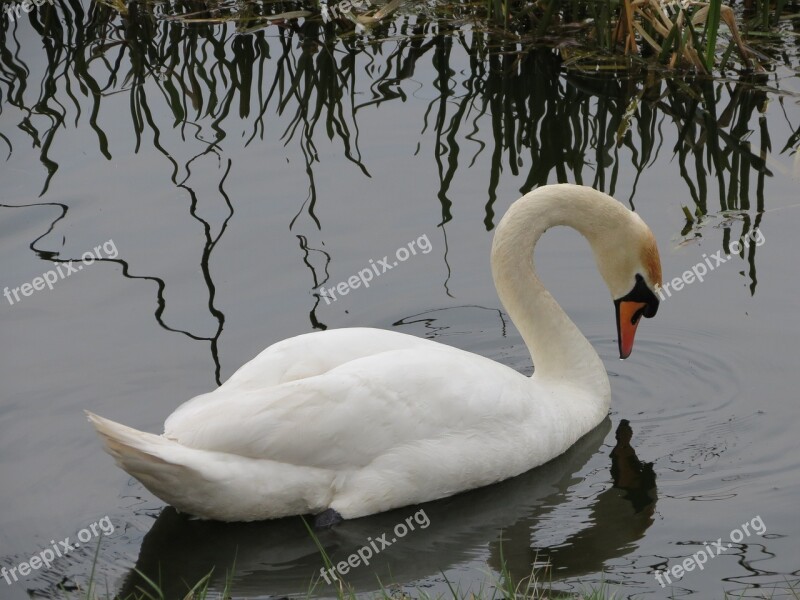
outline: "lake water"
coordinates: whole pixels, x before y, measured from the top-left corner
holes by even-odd
[[[569,229],[550,232],[537,250],[537,265],[544,281],[601,355],[612,379],[612,413],[602,425],[555,462],[501,484],[426,505],[349,522],[320,534],[320,542],[337,562],[423,509],[428,521],[346,578],[360,593],[377,590],[376,575],[413,595],[491,588],[503,559],[517,580],[548,560],[554,589],[575,592],[604,582],[621,597],[655,598],[792,597],[786,589],[800,586],[798,411],[798,274],[800,93],[791,27],[785,28],[786,57],[760,77],[701,82],[562,71],[549,50],[517,55],[488,35],[435,20],[424,5],[405,7],[392,22],[361,35],[284,22],[250,33],[237,33],[232,24],[182,24],[133,4],[125,20],[101,5],[62,0],[14,23],[3,21],[0,67],[0,287],[12,290],[0,303],[0,566],[10,568],[107,517],[114,533],[81,534],[88,542],[12,584],[0,579],[0,599],[58,598],[85,585],[97,552],[96,581],[111,594],[144,585],[132,569],[162,581],[173,599],[215,567],[210,587],[220,591],[231,568],[233,597],[263,598],[305,594],[324,563],[300,519],[230,525],[192,521],[176,514],[115,466],[83,415],[86,409],[143,430],[160,432],[165,417],[189,397],[212,390],[269,343],[317,329],[368,325],[427,337],[481,354],[530,374],[534,366],[494,292],[488,260],[493,228],[512,201],[541,184],[567,181],[593,185],[635,208],[657,234],[667,281],[721,252],[725,261],[663,301],[657,317],[641,324],[632,358],[619,362],[612,304],[583,240]],[[319,293],[425,235],[431,248],[332,302]],[[720,540],[725,551],[662,589],[654,576]],[[729,245],[757,229],[763,237],[737,254]],[[335,588],[322,582],[314,593],[333,596]],[[682,206],[697,218],[688,224]]]

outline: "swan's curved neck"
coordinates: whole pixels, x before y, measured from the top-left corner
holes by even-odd
[[[534,378],[569,382],[591,391],[594,396],[600,395],[606,400],[610,400],[610,386],[603,363],[591,345],[543,285],[536,274],[533,259],[534,248],[541,235],[549,228],[562,225],[573,227],[593,244],[603,220],[609,218],[607,202],[619,203],[594,190],[569,186],[548,186],[532,192],[516,201],[509,209],[497,228],[492,247],[492,272],[497,291],[503,305],[522,335],[534,363]]]

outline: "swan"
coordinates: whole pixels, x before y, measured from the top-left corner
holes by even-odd
[[[243,366],[217,389],[185,402],[167,418],[162,436],[143,432],[87,412],[88,417],[118,465],[163,501],[197,518],[225,521],[254,521],[297,515],[315,515],[319,527],[400,507],[430,501],[511,478],[557,457],[604,420],[610,407],[610,384],[603,364],[595,350],[538,279],[533,262],[533,249],[543,232],[555,226],[572,226],[589,241],[598,269],[614,299],[620,359],[630,355],[639,318],[655,316],[659,302],[654,291],[661,282],[661,265],[654,235],[641,218],[612,197],[586,186],[562,184],[543,186],[514,201],[498,225],[491,250],[491,269],[500,301],[522,335],[536,368],[531,378],[488,358],[407,334],[371,328],[346,328],[303,334],[273,344]]]

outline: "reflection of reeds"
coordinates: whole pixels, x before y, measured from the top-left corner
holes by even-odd
[[[559,75],[559,62],[547,52],[517,53],[502,34],[483,33],[424,36],[433,27],[447,32],[445,23],[429,23],[421,16],[412,27],[403,27],[407,35],[384,58],[378,46],[362,46],[357,40],[337,41],[330,29],[313,22],[278,29],[278,37],[270,39],[261,31],[228,39],[227,25],[201,25],[188,28],[160,19],[132,4],[122,20],[111,9],[94,4],[86,15],[78,2],[56,7],[67,15],[65,28],[45,10],[37,26],[50,41],[47,47],[49,67],[40,85],[27,85],[27,69],[4,31],[0,56],[6,102],[32,115],[48,117],[51,126],[41,132],[26,118],[20,125],[41,149],[41,160],[49,172],[44,190],[58,167],[47,152],[66,115],[56,82],[63,77],[68,103],[80,109],[80,94],[90,101],[89,125],[96,131],[100,151],[110,158],[106,136],[96,121],[104,95],[127,91],[131,97],[131,116],[138,149],[148,128],[155,148],[173,163],[173,182],[180,185],[191,161],[180,167],[161,145],[161,133],[154,120],[146,90],[155,85],[185,137],[188,128],[211,128],[205,152],[217,153],[226,136],[225,123],[231,112],[252,123],[248,143],[263,135],[269,107],[279,115],[292,111],[283,134],[286,144],[299,136],[309,179],[308,215],[316,222],[313,165],[318,159],[314,140],[320,128],[329,139],[340,139],[344,155],[369,176],[358,148],[357,112],[372,104],[402,99],[398,84],[413,75],[416,63],[428,53],[438,78],[432,83],[440,92],[428,110],[436,138],[435,157],[440,173],[443,222],[449,221],[449,187],[459,166],[459,131],[466,119],[472,124],[466,141],[474,141],[480,120],[490,119],[494,141],[487,207],[487,227],[503,162],[516,176],[522,156],[529,154],[531,165],[524,189],[545,183],[552,171],[562,181],[570,172],[575,180],[612,190],[619,164],[615,156],[620,146],[628,146],[634,154],[637,171],[641,173],[659,147],[653,130],[660,114],[669,116],[682,136],[678,151],[682,173],[700,212],[706,212],[705,176],[710,166],[721,185],[720,209],[749,205],[749,180],[754,172],[759,196],[763,195],[763,176],[768,173],[761,157],[770,145],[766,123],[761,124],[762,147],[757,155],[749,150],[750,121],[765,95],[748,89],[747,82],[734,86],[729,106],[716,118],[718,84],[669,81],[665,98],[652,103],[663,83],[652,76],[643,87],[603,78]],[[462,85],[453,87],[450,56],[453,39],[474,57]],[[367,61],[373,100],[356,105],[356,73],[359,57]],[[688,175],[687,158],[695,162],[696,182]],[[591,154],[594,176],[585,179],[584,171]],[[176,14],[197,5],[171,4]],[[107,71],[102,82],[94,77],[101,66]],[[787,143],[787,150],[800,135],[799,129]],[[31,90],[42,90],[37,98],[29,98]],[[300,52],[291,49],[294,42],[301,41]],[[730,182],[722,181],[725,173],[731,173]],[[726,130],[734,114],[737,122]]]
[[[421,16],[375,26],[372,36],[392,38],[384,44],[364,36],[337,37],[336,27],[311,19],[231,37],[235,25],[203,23],[189,27],[157,15],[168,8],[176,15],[214,8],[212,3],[130,4],[122,17],[109,7],[93,3],[87,13],[78,0],[62,0],[54,7],[45,6],[28,17],[46,43],[47,67],[39,81],[29,81],[30,71],[22,58],[33,50],[21,48],[13,32],[19,22],[0,30],[0,115],[12,106],[24,115],[16,125],[30,136],[46,172],[43,195],[59,169],[49,152],[57,132],[85,118],[95,134],[100,152],[110,159],[110,145],[97,117],[106,96],[127,93],[137,152],[149,143],[171,167],[173,184],[195,197],[187,182],[193,161],[208,153],[223,158],[229,120],[246,121],[248,145],[265,136],[267,119],[283,120],[283,143],[298,144],[304,157],[309,193],[293,224],[302,217],[319,230],[314,170],[320,136],[339,143],[343,154],[365,176],[371,176],[359,147],[358,112],[383,104],[405,100],[404,81],[433,72],[430,88],[436,90],[421,126],[421,136],[430,134],[439,182],[440,224],[446,225],[452,214],[451,186],[462,169],[488,163],[484,227],[492,229],[495,219],[493,207],[503,170],[524,178],[521,192],[554,180],[584,183],[612,193],[616,191],[622,153],[629,155],[638,177],[662,152],[668,130],[675,131],[677,166],[700,217],[713,210],[763,211],[765,178],[771,174],[764,161],[772,146],[767,119],[762,113],[766,97],[760,76],[736,83],[671,79],[652,71],[641,82],[574,71],[562,74],[562,60],[548,49],[529,50],[500,30],[463,32],[452,23]],[[173,129],[200,142],[200,152],[180,164],[166,145],[155,104],[168,106]],[[709,177],[716,181],[718,209],[708,207]],[[790,134],[782,152],[791,152],[800,137],[800,128]],[[1,144],[13,152],[9,138],[0,130]],[[578,11],[580,4],[562,4],[561,10]],[[316,239],[306,239],[302,247],[319,246]],[[364,77],[369,94],[358,93]],[[289,4],[259,10],[289,10]],[[207,251],[216,241],[209,237]]]
[[[494,142],[487,208],[487,227],[491,222],[491,208],[503,163],[517,176],[521,157],[529,153],[531,165],[524,187],[544,184],[553,170],[560,181],[570,173],[576,180],[612,190],[619,164],[615,156],[620,146],[628,146],[638,158],[636,171],[641,172],[657,145],[652,132],[659,113],[669,115],[682,136],[678,151],[682,173],[700,212],[706,211],[705,175],[711,165],[722,190],[720,209],[736,206],[737,198],[749,206],[748,182],[752,171],[763,191],[764,160],[749,150],[750,119],[764,93],[748,92],[747,82],[735,86],[722,122],[716,120],[718,88],[724,84],[667,82],[667,94],[654,106],[646,98],[663,85],[658,75],[643,87],[576,73],[565,80],[559,75],[559,61],[546,51],[521,53],[503,34],[477,31],[468,37],[441,22],[429,22],[421,15],[412,26],[398,24],[406,34],[384,57],[381,45],[364,45],[356,39],[339,40],[318,22],[292,23],[277,30],[278,36],[269,38],[263,30],[230,38],[228,25],[201,24],[188,28],[171,21],[157,19],[141,5],[131,4],[125,17],[117,18],[113,10],[95,3],[86,15],[77,0],[53,8],[64,12],[67,28],[43,11],[37,26],[46,37],[49,68],[40,85],[28,86],[28,72],[8,31],[1,32],[0,63],[5,102],[33,115],[48,117],[51,126],[42,132],[27,118],[20,125],[41,149],[41,159],[49,173],[43,192],[59,166],[48,156],[53,137],[68,115],[57,93],[57,80],[64,78],[68,103],[80,110],[80,95],[90,101],[89,125],[95,130],[100,151],[110,159],[107,137],[96,121],[104,95],[121,92],[130,93],[131,119],[139,149],[149,128],[154,147],[172,164],[174,184],[184,182],[190,162],[179,166],[162,144],[148,96],[155,88],[184,136],[199,128],[212,131],[194,138],[210,140],[201,154],[217,153],[226,135],[225,123],[232,112],[252,125],[248,143],[263,137],[269,111],[288,116],[283,139],[287,143],[297,139],[305,159],[310,188],[305,210],[318,227],[313,165],[318,160],[315,139],[318,131],[341,142],[344,155],[369,177],[358,146],[357,111],[376,104],[404,98],[398,86],[414,74],[416,62],[428,55],[438,77],[432,83],[440,92],[427,111],[437,139],[433,149],[440,174],[443,223],[449,220],[449,188],[459,167],[459,130],[468,119],[473,131],[464,135],[472,141],[480,120],[490,119]],[[474,57],[462,86],[452,86],[451,45],[455,41]],[[371,78],[372,100],[356,103],[356,75],[359,59],[367,61],[363,75]],[[178,2],[169,5],[175,15],[200,11],[197,3]],[[697,182],[688,177],[687,156],[694,156]],[[592,154],[594,174],[590,180],[584,174],[587,159]],[[760,131],[764,144],[770,145],[765,122]],[[736,171],[727,185],[722,178],[732,167]],[[725,128],[734,114],[737,119],[732,131]],[[693,135],[709,153],[688,140]],[[38,98],[29,98],[31,89],[41,90]],[[432,29],[453,34],[426,35]],[[106,73],[102,81],[95,79],[103,69]]]

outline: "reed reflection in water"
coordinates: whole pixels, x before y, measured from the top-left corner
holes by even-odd
[[[462,32],[451,23],[422,15],[406,16],[372,31],[371,36],[337,36],[336,28],[311,20],[234,35],[232,24],[181,23],[197,6],[183,1],[151,9],[133,2],[123,16],[103,4],[61,0],[29,14],[30,23],[45,42],[43,50],[30,35],[20,44],[16,31],[27,23],[7,23],[0,31],[0,137],[13,155],[13,143],[3,130],[18,126],[38,150],[45,173],[40,195],[45,196],[60,168],[50,149],[57,133],[87,120],[102,156],[113,162],[112,145],[103,125],[102,107],[113,95],[129,96],[129,114],[114,114],[114,119],[129,119],[136,152],[156,152],[169,164],[172,185],[188,197],[187,216],[200,222],[206,231],[206,243],[198,250],[208,291],[209,312],[218,324],[216,335],[206,336],[177,328],[180,333],[209,342],[214,362],[225,316],[214,307],[214,284],[208,261],[235,208],[222,187],[231,170],[230,128],[246,127],[245,148],[264,138],[266,119],[281,121],[283,144],[298,144],[306,163],[307,195],[290,227],[305,219],[300,248],[321,247],[315,176],[320,136],[338,142],[343,155],[366,177],[372,176],[359,148],[359,113],[406,99],[402,84],[423,72],[436,74],[431,86],[438,92],[418,126],[421,136],[433,136],[432,149],[438,175],[442,227],[452,218],[451,185],[460,170],[471,167],[483,151],[491,155],[484,223],[491,230],[497,218],[493,208],[502,171],[524,176],[521,193],[552,181],[576,181],[616,194],[620,165],[629,159],[639,175],[663,152],[673,152],[680,177],[695,204],[683,235],[696,235],[708,211],[733,211],[739,215],[741,231],[725,226],[725,245],[758,227],[765,206],[764,181],[771,173],[765,161],[773,147],[764,111],[768,96],[764,77],[736,82],[690,82],[651,75],[643,79],[561,74],[557,56],[549,51],[524,51],[489,32]],[[219,162],[217,199],[226,214],[215,227],[198,213],[198,194],[189,181],[201,158],[211,155]],[[162,317],[164,281],[160,283],[155,318],[164,328],[172,328]],[[782,144],[783,152],[791,152],[800,133],[796,124]],[[755,288],[755,247],[741,254],[750,264],[751,289]],[[678,131],[676,146],[663,148],[665,127]],[[45,61],[40,80],[33,81],[30,62],[40,63]],[[716,180],[716,206],[709,208],[709,179]],[[310,312],[312,327],[322,328],[314,307]],[[164,106],[173,121],[158,120]],[[430,61],[431,69],[419,70],[420,61]],[[635,185],[627,200],[635,206]],[[492,131],[489,137],[475,137],[479,131]],[[466,66],[456,56],[470,56]]]

